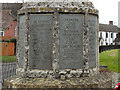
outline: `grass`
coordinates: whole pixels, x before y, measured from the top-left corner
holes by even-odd
[[[108,70],[112,70],[118,73],[120,73],[120,69],[118,68],[120,65],[119,63],[118,65],[118,61],[120,61],[120,49],[118,50],[119,49],[115,49],[113,50],[105,51],[99,54],[99,61],[100,65],[104,65],[108,66]]]
[[[0,56],[0,62],[7,63],[12,62],[16,62],[16,56]]]

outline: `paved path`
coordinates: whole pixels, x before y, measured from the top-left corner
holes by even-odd
[[[0,90],[1,90],[3,81],[5,79],[16,74],[16,63],[14,62],[12,63],[0,63]]]

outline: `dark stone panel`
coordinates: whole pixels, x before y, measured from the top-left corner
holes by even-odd
[[[79,14],[60,14],[59,18],[60,22],[60,59],[59,61],[60,69],[76,69],[83,68],[83,15],[81,14],[77,15]]]
[[[24,58],[25,46],[24,48],[25,44],[25,29],[26,31],[25,26],[25,16],[20,16],[19,21],[19,28],[18,32],[19,36],[18,34],[19,38],[19,41],[18,39],[19,44],[18,48],[19,48],[18,52],[19,54],[17,58],[19,58],[19,67],[22,68],[23,68],[25,61],[24,63]]]
[[[96,35],[97,31],[97,16],[89,15],[88,17],[88,21],[89,35],[89,63],[88,61],[89,65],[90,68],[96,67],[96,53],[97,55],[96,50],[96,45],[97,47],[96,40],[97,35],[96,37],[97,33]]]
[[[29,59],[30,63],[29,61],[30,65],[30,69],[52,69],[52,36],[53,20],[53,15],[49,14],[43,14],[39,15],[35,14],[34,15],[30,15],[30,36],[31,34],[30,41],[30,52],[29,50],[30,54]]]

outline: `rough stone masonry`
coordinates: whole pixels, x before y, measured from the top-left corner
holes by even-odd
[[[44,2],[43,1],[39,2],[29,2],[25,3],[23,7],[18,11],[18,32],[17,55],[17,75],[14,76],[5,80],[4,83],[4,88],[75,88],[111,88],[112,86],[112,82],[110,77],[108,77],[112,75],[105,73],[102,76],[99,72],[98,74],[99,65],[98,52],[99,54],[98,47],[98,28],[99,20],[98,10],[95,9],[92,3],[93,2],[87,2],[80,0],[64,1],[58,2],[54,1],[48,1]]]
[[[29,2],[24,5],[23,8],[18,11],[18,27],[19,33],[18,31],[19,38],[18,36],[17,61],[17,74],[23,77],[41,77],[48,78],[46,77],[55,78],[60,78],[62,79],[74,77],[80,77],[86,75],[87,75],[98,69],[99,64],[98,61],[98,10],[95,9],[92,3],[93,2],[82,2],[74,1],[66,2],[62,1],[64,2]]]
[[[92,3],[93,2],[88,2],[77,0],[73,0],[69,2],[68,1],[56,2],[54,1],[50,2],[27,2],[18,12],[18,32],[19,38],[18,36],[17,51],[17,75],[5,80],[5,88],[61,88],[98,88],[96,87],[110,88],[111,86],[111,79],[104,79],[103,81],[103,76],[100,76],[100,74],[96,74],[98,69],[99,69],[98,48],[98,27],[99,21],[98,10],[95,9]],[[106,85],[105,84],[105,83],[110,83]]]

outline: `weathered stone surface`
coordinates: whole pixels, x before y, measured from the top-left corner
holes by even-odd
[[[77,72],[77,78],[79,78],[83,72],[79,70]]]
[[[64,71],[60,71],[59,73],[60,75],[64,75],[68,72]]]
[[[41,74],[42,79],[43,78],[46,78],[48,73],[47,71],[43,71]]]
[[[89,37],[89,58],[88,65],[89,63],[89,68],[92,68],[96,66],[96,57],[97,59],[96,54],[97,47],[96,43],[97,37],[96,39],[97,35],[97,32],[96,31],[98,27],[97,26],[97,17],[92,15],[89,15],[88,18],[88,23],[89,33],[88,31]]]
[[[60,14],[60,18],[59,16],[60,20],[60,59],[59,61],[60,69],[76,69],[81,68],[82,70],[83,66],[83,52],[82,54],[83,48],[83,41],[82,43],[83,35],[83,22],[84,22],[83,20],[84,18],[82,14]]]
[[[19,76],[16,76],[9,78],[8,79],[4,81],[4,88],[29,88],[27,89],[32,88],[57,88],[55,89],[62,88],[112,88],[112,80],[109,76],[110,73],[106,73],[102,74],[96,73],[98,74],[95,74],[89,77],[76,78],[66,79],[65,81],[64,76],[62,77],[64,80],[55,79],[51,79],[47,78],[48,79],[42,78],[26,78],[26,79],[18,77]]]
[[[17,48],[18,54],[23,50],[24,55],[19,58],[19,55],[18,57],[18,63],[19,63],[24,66],[22,66],[18,67],[18,72],[19,76],[26,77],[36,78],[40,77],[47,78],[47,77],[54,78],[65,78],[87,76],[90,74],[89,69],[92,69],[94,71],[93,69],[97,67],[98,70],[98,51],[97,47],[98,33],[98,10],[96,10],[93,6],[91,2],[78,2],[80,1],[75,2],[74,0],[71,2],[56,2],[54,1],[50,3],[46,2],[42,3],[43,2],[26,3],[20,11],[19,10],[18,16],[21,17],[25,16],[24,20],[25,26],[24,30],[23,30],[25,34],[25,38],[21,40],[25,41],[24,42],[22,47],[18,42],[18,46],[21,49]],[[20,18],[19,23],[21,22],[23,18]],[[20,41],[22,36],[20,36],[19,41]],[[44,71],[48,70],[48,72],[47,73]],[[22,71],[19,70],[22,68]],[[79,71],[77,70],[82,69]],[[41,70],[41,72],[38,71]]]
[[[71,70],[70,73],[70,74],[72,77],[76,77],[77,76],[77,72],[75,70]]]
[[[48,70],[52,69],[52,33],[53,21],[53,17],[52,13],[50,16],[50,14],[38,15],[34,14],[36,15],[30,15],[30,36],[31,34],[30,41],[30,50],[29,61],[29,65],[30,69],[48,69]]]
[[[56,12],[54,11],[57,10],[53,8],[57,8],[58,11],[61,12],[74,12],[85,13],[86,9],[88,9],[88,13],[93,14],[99,15],[98,14],[98,10],[95,9],[92,3],[93,2],[86,2],[84,1],[80,2],[80,0],[74,1],[75,0],[67,1],[67,2],[63,0],[64,1],[57,2],[55,1],[51,3],[51,1],[49,2],[50,1],[46,2],[48,1],[44,2],[29,2],[26,4],[24,4],[24,8],[23,6],[21,10],[20,9],[18,13],[20,14],[26,12],[26,11],[31,12]],[[26,9],[27,7],[27,11]]]
[[[66,78],[66,76],[64,75],[60,75],[60,79],[63,80],[67,79]]]
[[[25,39],[24,41],[25,37],[25,16],[20,16],[19,19],[19,24],[18,22],[19,27],[19,31],[18,32],[19,36],[18,45],[19,43],[18,51],[17,55],[18,53],[18,58],[17,56],[18,60],[20,69],[21,68],[25,67],[24,66],[25,61],[24,60],[25,46]]]
[[[53,79],[54,77],[54,72],[53,71],[49,71],[48,76],[48,78]]]

